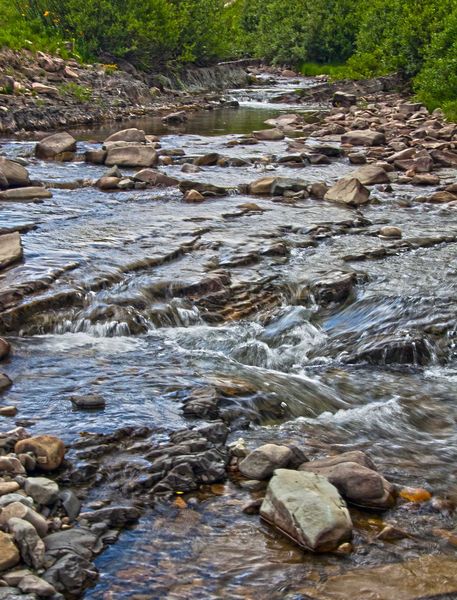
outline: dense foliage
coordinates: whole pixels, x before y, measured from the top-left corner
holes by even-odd
[[[127,59],[143,69],[159,69],[163,67],[191,63],[204,64],[212,61],[247,56],[258,57],[276,64],[286,64],[313,73],[326,70],[332,74],[362,77],[397,72],[414,79],[418,96],[430,106],[446,105],[450,107],[457,97],[457,0],[367,0],[363,4],[358,0],[196,0],[18,0],[0,0],[0,12],[3,22],[0,31],[0,44],[15,48],[27,45],[51,50],[73,48],[75,53],[85,59],[117,57]]]

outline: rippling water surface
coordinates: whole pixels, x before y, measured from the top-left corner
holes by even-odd
[[[31,226],[23,236],[24,262],[0,275],[0,292],[50,278],[53,282],[35,296],[45,308],[37,311],[25,308],[22,321],[11,323],[8,333],[15,351],[5,368],[15,384],[1,399],[18,405],[21,419],[37,420],[33,432],[54,432],[70,442],[81,430],[104,432],[125,425],[147,425],[172,430],[186,427],[179,400],[194,387],[213,382],[236,382],[251,391],[237,399],[238,419],[231,438],[244,437],[248,445],[281,439],[302,443],[314,453],[359,448],[370,452],[388,478],[400,484],[427,486],[450,498],[457,498],[456,361],[457,260],[455,242],[410,250],[387,258],[358,262],[343,259],[386,244],[374,234],[381,224],[400,225],[405,239],[457,232],[457,211],[413,202],[418,189],[394,186],[394,192],[375,192],[380,201],[362,212],[372,225],[327,235],[327,231],[355,218],[353,210],[309,200],[290,205],[235,194],[198,205],[182,204],[180,193],[170,190],[105,194],[92,187],[53,190],[53,198],[40,204],[3,204],[0,227]],[[187,510],[160,506],[97,560],[103,577],[86,598],[104,598],[299,598],[305,584],[341,570],[341,558],[308,556],[240,509],[251,496],[231,484],[190,498]],[[181,147],[189,157],[210,152],[257,159],[249,168],[206,168],[196,175],[182,175],[180,164],[166,168],[169,174],[234,187],[270,173],[262,163],[261,156],[286,154],[286,142],[227,147],[227,141],[254,129],[286,107],[266,102],[289,87],[284,84],[269,89],[231,92],[242,101],[240,110],[226,109],[194,116],[182,130],[166,130],[158,119],[133,123],[161,136],[163,148]],[[180,290],[197,285],[213,269],[226,270],[248,297],[253,283],[271,281],[273,301],[244,319],[231,316],[222,324],[209,324],[191,295]],[[348,300],[328,307],[300,296],[308,279],[341,270],[355,270],[358,282]],[[52,183],[99,177],[106,169],[81,162],[54,164],[30,159],[31,177]],[[300,170],[277,166],[275,174],[332,182],[352,170],[345,160],[336,160],[330,165]],[[375,544],[369,554],[361,549],[346,561],[366,565],[417,555],[421,550],[411,544],[389,552]],[[367,360],[368,351],[387,338],[411,343],[412,360]],[[101,392],[108,402],[104,412],[82,413],[71,409],[71,394]],[[125,124],[78,132],[81,152]],[[33,143],[4,140],[0,150],[7,155],[30,156]],[[293,246],[289,258],[264,254],[271,243],[284,240]],[[254,201],[265,211],[239,215],[238,205]],[[425,337],[428,360],[424,365],[414,344]],[[318,225],[324,232],[315,245],[302,243]],[[360,517],[361,530],[377,529]],[[412,518],[423,527],[420,514]]]

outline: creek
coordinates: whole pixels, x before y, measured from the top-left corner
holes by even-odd
[[[179,402],[190,390],[212,384],[241,389],[229,407],[234,416],[230,441],[243,437],[250,448],[269,441],[295,441],[315,454],[356,449],[367,451],[386,477],[394,483],[426,487],[450,499],[457,499],[457,405],[455,401],[457,362],[455,316],[457,309],[457,265],[456,242],[419,247],[376,259],[354,261],[349,258],[386,245],[375,233],[384,224],[399,226],[407,239],[457,233],[457,210],[413,201],[423,191],[410,185],[374,193],[378,201],[360,210],[312,199],[289,203],[235,193],[198,204],[184,204],[180,192],[168,189],[104,193],[93,187],[58,189],[63,182],[100,177],[107,168],[81,162],[53,163],[32,158],[33,141],[1,140],[3,154],[28,158],[31,176],[53,187],[53,198],[40,203],[3,203],[0,227],[31,229],[23,235],[24,262],[0,274],[0,293],[38,281],[53,281],[46,289],[24,300],[24,318],[4,332],[15,350],[4,368],[15,384],[1,399],[18,407],[21,421],[33,421],[32,432],[54,433],[70,444],[81,431],[106,432],[128,425],[156,427],[159,435],[188,426]],[[164,505],[147,512],[139,524],[97,559],[100,581],[84,595],[88,599],[281,598],[298,599],[305,584],[355,566],[384,564],[404,556],[414,558],[432,547],[426,542],[362,546],[347,558],[309,555],[240,510],[251,495],[231,482],[219,489],[193,495],[186,510]],[[133,125],[161,137],[162,148],[182,148],[188,158],[212,152],[252,160],[248,167],[204,167],[200,174],[184,174],[178,162],[162,169],[169,175],[233,187],[271,174],[332,183],[354,169],[344,158],[298,170],[282,164],[266,165],[262,156],[286,154],[286,142],[262,142],[256,145],[226,145],[241,135],[264,127],[264,121],[283,112],[307,111],[311,118],[318,106],[277,105],[269,101],[292,87],[281,80],[273,87],[230,91],[229,96],[240,101],[240,107],[196,114],[178,128],[165,127],[160,119],[151,118],[70,132],[78,138],[78,152],[93,148],[110,133]],[[228,273],[233,294],[216,323],[206,317],[204,307],[186,290],[199,289],[209,272]],[[304,292],[311,278],[316,281],[343,272],[355,273],[356,284],[343,301],[328,303]],[[82,412],[73,409],[69,397],[75,394],[102,393],[107,403],[104,411]],[[423,533],[430,515],[418,512],[404,516],[410,527]],[[376,530],[376,519],[359,514],[360,531]],[[399,349],[394,358],[381,348],[386,340],[393,340]],[[237,206],[254,201],[261,210],[241,213]],[[277,243],[286,245],[288,253],[274,252]],[[46,308],[34,311],[37,300]],[[310,241],[310,232],[321,232]]]

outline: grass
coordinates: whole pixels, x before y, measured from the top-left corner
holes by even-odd
[[[84,103],[89,102],[92,98],[92,91],[88,88],[79,84],[73,82],[69,82],[61,85],[59,89],[62,94],[67,94],[72,96],[76,101],[80,103]]]

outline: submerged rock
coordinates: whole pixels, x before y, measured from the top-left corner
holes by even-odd
[[[284,132],[279,129],[274,128],[270,129],[255,131],[254,130],[253,135],[257,140],[264,141],[279,141],[284,140],[285,136]]]
[[[454,558],[442,555],[424,556],[418,559],[371,568],[360,568],[328,579],[316,588],[302,588],[301,592],[308,598],[318,600],[347,600],[351,598],[367,600],[425,600],[429,598],[443,598],[449,599],[457,597],[457,562]]]
[[[352,536],[352,522],[345,503],[334,486],[329,483],[326,478],[315,474],[282,469],[278,469],[271,480],[267,489],[266,495],[260,510],[261,517],[291,538],[302,547],[317,552],[324,552],[336,550],[340,544],[350,540]]]

